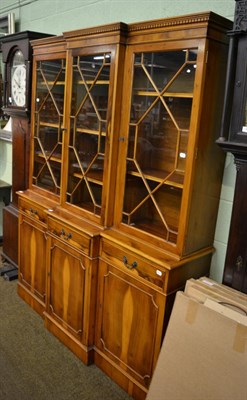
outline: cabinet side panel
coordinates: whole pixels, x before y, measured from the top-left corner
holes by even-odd
[[[225,155],[221,149],[219,149],[215,142],[220,130],[223,100],[228,47],[215,41],[210,41],[208,48],[208,57],[206,71],[205,86],[202,103],[201,120],[199,128],[196,157],[194,171],[194,177],[191,200],[189,207],[187,235],[183,250],[183,254],[188,254],[194,251],[213,244],[221,188],[225,159]]]

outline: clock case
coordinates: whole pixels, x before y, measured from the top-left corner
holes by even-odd
[[[2,56],[5,66],[5,76],[3,88],[4,92],[3,105],[3,112],[10,116],[15,115],[25,116],[30,117],[31,98],[31,90],[32,68],[32,49],[30,43],[31,40],[39,39],[44,37],[51,36],[51,35],[38,32],[28,31],[24,31],[8,35],[1,39]],[[8,99],[11,93],[11,70],[12,62],[14,55],[17,50],[19,50],[23,53],[26,69],[26,99],[25,106],[21,107],[9,104]]]
[[[27,189],[29,170],[30,134],[30,119],[32,76],[32,60],[33,56],[30,41],[47,37],[54,36],[46,33],[28,31],[20,32],[8,35],[0,39],[3,62],[5,63],[4,86],[3,112],[12,118],[12,127],[11,131],[12,141],[12,198],[11,203],[3,208],[3,239],[2,258],[18,268],[18,200],[16,192]],[[12,106],[8,104],[8,97],[11,91],[11,68],[13,56],[17,50],[21,51],[24,57],[26,68],[26,103],[24,107]]]
[[[246,222],[247,218],[247,204],[246,200],[247,190],[247,0],[236,0],[233,30],[228,32],[229,40],[229,50],[226,83],[224,107],[220,135],[216,143],[225,151],[233,154],[236,167],[236,179],[229,235],[228,240],[223,277],[223,283],[242,292],[247,293],[247,226]]]

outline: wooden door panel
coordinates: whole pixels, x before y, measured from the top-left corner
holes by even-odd
[[[19,272],[20,282],[23,284],[34,294],[43,302],[45,303],[46,293],[46,262],[45,258],[46,250],[46,238],[45,233],[43,227],[35,226],[32,222],[27,219],[23,219],[20,225],[20,233],[21,241],[22,245],[20,251],[19,268]]]
[[[82,338],[83,326],[84,292],[85,294],[85,267],[83,263],[83,259],[80,255],[69,252],[58,242],[54,242],[50,251],[50,265],[49,308],[48,312],[66,329],[67,329],[80,340]]]
[[[136,281],[126,274],[120,272],[113,267],[108,265],[106,270],[102,273],[103,262],[100,267],[101,272],[100,281],[102,285],[101,298],[99,306],[100,310],[100,329],[98,329],[96,336],[96,345],[125,370],[131,374],[147,388],[151,378],[154,365],[154,355],[156,354],[157,338],[157,332],[159,332],[159,328],[161,312],[164,308],[164,297],[153,289]]]

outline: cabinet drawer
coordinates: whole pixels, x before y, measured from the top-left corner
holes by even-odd
[[[37,205],[37,203],[34,203],[23,198],[19,198],[19,210],[30,217],[34,218],[34,219],[44,223],[47,223],[47,217],[46,208],[42,207],[41,205]]]
[[[149,262],[143,257],[137,255],[131,252],[123,247],[113,244],[107,240],[103,239],[101,245],[100,256],[103,260],[123,269],[137,277],[141,278],[163,289],[165,288],[166,281],[168,277],[168,272],[156,265]]]
[[[89,255],[90,251],[90,237],[77,230],[70,225],[65,223],[64,221],[59,221],[54,219],[50,217],[48,217],[48,230],[50,233],[58,238],[63,240],[70,245],[83,252],[84,254]]]

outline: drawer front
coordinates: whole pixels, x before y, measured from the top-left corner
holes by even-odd
[[[149,282],[155,285],[164,290],[168,276],[168,272],[164,269],[160,269],[160,266],[156,266],[155,263],[153,264],[148,261],[143,257],[139,256],[125,248],[112,243],[105,239],[103,239],[101,243],[100,256],[102,259],[132,274],[137,277]]]
[[[62,240],[71,246],[81,251],[86,255],[90,255],[90,246],[91,242],[90,240],[91,238],[62,221],[57,220],[50,217],[48,217],[48,231],[53,235],[58,238]]]
[[[42,207],[41,205],[37,205],[37,203],[34,203],[28,200],[23,198],[19,198],[19,209],[23,214],[27,215],[37,221],[38,221],[42,222],[46,224],[47,222],[47,217],[46,208]]]

